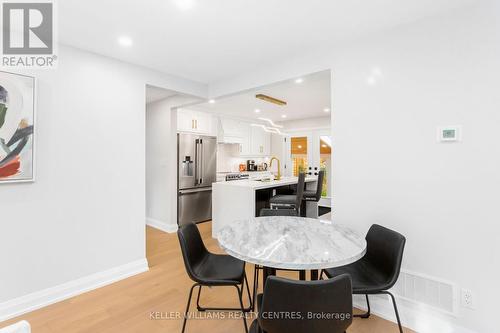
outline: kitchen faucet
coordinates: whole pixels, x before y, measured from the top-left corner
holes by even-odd
[[[276,177],[275,180],[280,180],[281,178],[281,173],[280,160],[276,157],[272,157],[270,161],[269,168],[271,168],[273,164],[273,160],[276,160],[278,164],[278,172]]]

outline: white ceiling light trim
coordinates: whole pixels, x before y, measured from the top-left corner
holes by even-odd
[[[269,127],[265,126],[266,125],[252,123],[251,126],[257,127],[261,127],[264,131],[271,133],[273,133],[281,135],[285,135],[285,133],[281,132],[280,129],[276,128]]]
[[[282,125],[278,125],[274,123],[271,119],[260,117],[257,119],[261,120],[266,121],[272,126],[276,128],[283,128],[283,126]]]

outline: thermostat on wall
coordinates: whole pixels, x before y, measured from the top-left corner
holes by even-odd
[[[438,141],[443,142],[455,142],[460,141],[461,137],[461,127],[459,126],[444,126],[438,128]]]

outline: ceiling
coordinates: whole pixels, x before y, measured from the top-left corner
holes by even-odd
[[[256,0],[98,0],[65,0],[58,2],[58,21],[59,41],[65,44],[204,83],[211,83],[281,61],[287,57],[313,52],[330,45],[369,33],[407,23],[457,7],[478,2],[477,0]],[[129,36],[134,44],[125,48],[119,45],[117,39],[122,36]]]
[[[214,104],[208,103],[203,103],[189,108],[192,109],[220,114],[228,115],[241,118],[246,118],[258,120],[259,117],[268,118],[275,122],[300,119],[306,118],[322,117],[330,115],[324,110],[330,108],[330,97],[331,93],[330,86],[330,71],[324,71],[301,77],[301,83],[296,83],[296,78],[275,84],[253,89],[243,93],[216,100]],[[286,106],[279,106],[256,98],[255,94],[264,94],[287,102]],[[256,109],[261,111],[256,113]],[[287,118],[282,118],[283,114]]]
[[[146,88],[146,103],[150,103],[164,99],[178,94],[178,93],[174,91],[156,87],[148,85]]]

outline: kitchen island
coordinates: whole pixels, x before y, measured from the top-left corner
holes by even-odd
[[[248,179],[213,183],[212,188],[212,237],[217,238],[218,231],[224,226],[239,220],[250,219],[256,217],[261,209],[268,205],[268,200],[274,193],[276,189],[295,185],[299,182],[297,177],[285,177],[279,180],[261,181]],[[306,213],[308,217],[317,217],[317,202],[306,202]],[[311,177],[305,180],[307,190],[315,190],[317,185],[317,178]]]

